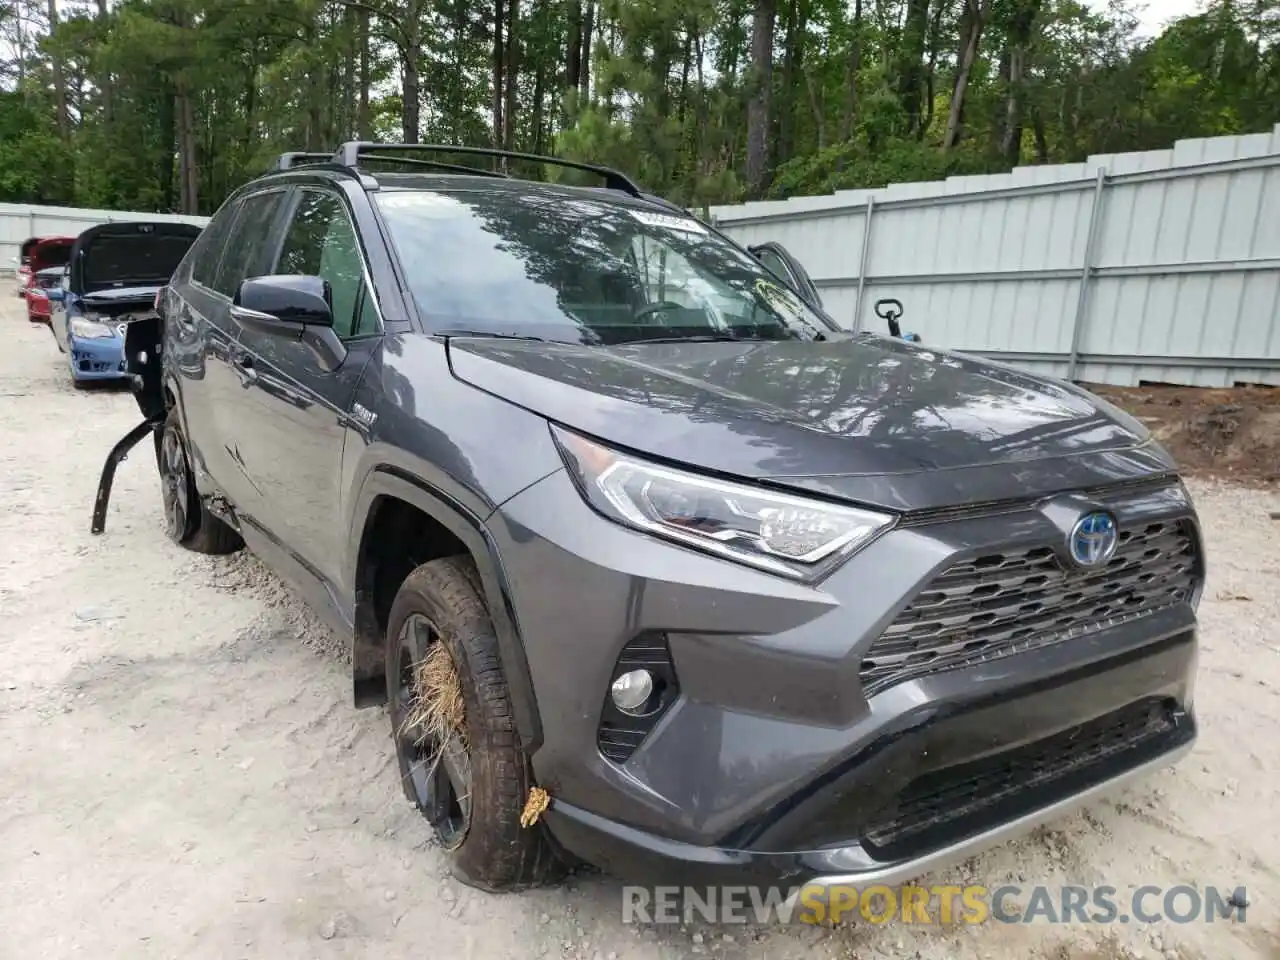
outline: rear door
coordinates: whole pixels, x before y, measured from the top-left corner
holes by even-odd
[[[784,247],[773,241],[749,247],[748,251],[777,276],[782,279],[812,307],[822,310],[823,304],[816,286],[803,267]]]
[[[256,520],[312,574],[331,586],[339,581],[346,536],[341,498],[341,463],[347,431],[360,428],[349,414],[362,372],[383,338],[377,306],[369,293],[368,272],[346,200],[338,188],[318,185],[296,187],[275,256],[269,259],[264,274],[319,275],[329,283],[335,331],[343,341],[348,354],[335,370],[326,370],[305,343],[243,328],[236,362],[243,389],[238,438],[246,472],[262,495]]]

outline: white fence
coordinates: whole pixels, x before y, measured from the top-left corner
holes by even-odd
[[[0,271],[11,273],[16,271],[21,242],[33,236],[75,236],[91,226],[114,221],[131,221],[180,222],[204,226],[210,218],[177,215],[0,203]]]
[[[871,306],[880,297],[897,297],[904,305],[903,328],[919,333],[927,345],[985,355],[1051,375],[1123,385],[1147,381],[1193,384],[1280,383],[1280,124],[1269,134],[1182,141],[1169,150],[1092,157],[1084,164],[1020,168],[1001,174],[714,208],[711,215],[723,231],[743,243],[780,242],[810,271],[832,316],[851,329],[885,329]]]

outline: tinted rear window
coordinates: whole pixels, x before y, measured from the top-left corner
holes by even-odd
[[[96,238],[87,245],[82,262],[83,276],[87,288],[166,282],[179,264],[196,237],[156,232],[152,234],[106,235]]]

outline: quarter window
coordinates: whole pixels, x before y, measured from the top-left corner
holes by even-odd
[[[286,233],[275,273],[320,276],[329,284],[335,333],[344,339],[359,333],[370,333],[372,305],[364,306],[365,298],[361,296],[363,283],[363,266],[353,225],[343,205],[336,195],[316,190],[303,190],[296,210]]]

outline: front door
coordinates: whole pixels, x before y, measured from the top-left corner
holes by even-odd
[[[168,366],[180,375],[187,437],[199,476],[210,475],[216,487],[229,496],[237,511],[252,516],[260,507],[260,493],[246,471],[239,445],[240,426],[245,415],[245,393],[231,363],[240,330],[230,315],[231,298],[244,276],[259,274],[268,255],[273,225],[279,220],[288,191],[279,187],[246,195],[219,212],[197,242],[187,272],[173,279],[180,296],[172,298],[166,309],[170,354]]]
[[[364,429],[350,414],[356,389],[367,363],[381,344],[381,326],[374,303],[368,295],[367,274],[348,209],[341,194],[331,187],[298,187],[277,254],[264,273],[320,276],[328,282],[335,329],[348,351],[339,367],[329,371],[305,343],[243,328],[234,362],[244,387],[245,408],[238,431],[242,460],[261,497],[256,520],[296,560],[330,587],[339,581],[346,537],[341,464],[348,431]]]
[[[758,245],[749,247],[748,251],[760,261],[764,266],[790,286],[806,303],[818,310],[823,310],[823,304],[816,286],[801,264],[780,244],[771,241]]]

